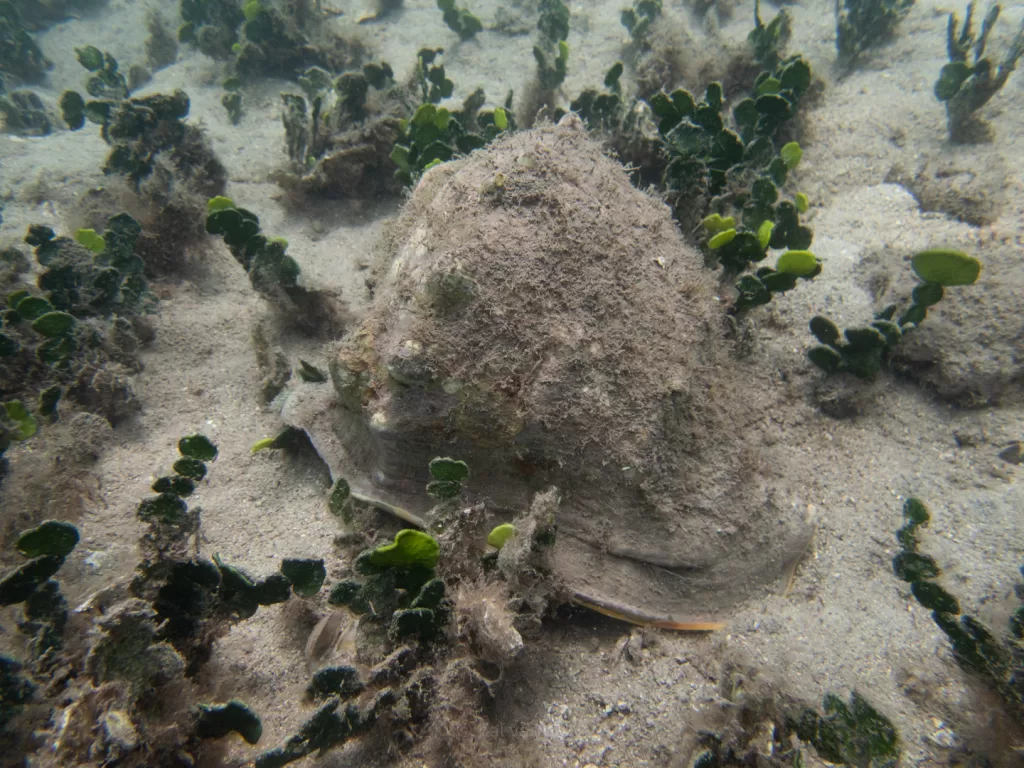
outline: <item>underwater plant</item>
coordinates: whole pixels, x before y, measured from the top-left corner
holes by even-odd
[[[284,312],[288,320],[311,332],[333,333],[341,323],[340,316],[341,310],[336,299],[330,294],[300,285],[300,269],[296,261],[286,253],[289,244],[284,238],[267,236],[261,230],[258,215],[244,208],[238,207],[229,197],[217,196],[207,202],[206,233],[221,237],[234,258],[245,270],[254,289]]]
[[[569,46],[564,40],[558,42],[553,53],[545,51],[540,45],[534,45],[533,52],[537,65],[537,72],[538,82],[542,90],[546,92],[552,91],[560,86],[568,73]]]
[[[351,121],[356,122],[365,121],[369,115],[367,109],[367,96],[371,87],[378,91],[383,91],[394,83],[394,74],[388,62],[381,61],[380,63],[369,63],[363,66],[361,71],[343,73],[335,82],[335,88],[339,96],[338,106],[342,114]]]
[[[0,735],[4,732],[5,726],[19,714],[32,699],[37,687],[27,676],[23,675],[24,665],[7,655],[0,654]]]
[[[394,707],[400,697],[390,688],[384,688],[376,695],[370,704],[362,708],[351,702],[338,712],[344,699],[351,697],[350,688],[341,690],[342,695],[331,696],[298,731],[281,746],[259,754],[254,761],[255,768],[279,768],[315,752],[322,752],[369,731],[382,713]],[[326,673],[331,672],[338,678],[337,667],[319,671],[320,679],[327,679]],[[314,676],[315,691],[321,689]],[[342,668],[354,672],[354,668]]]
[[[129,94],[129,90],[125,76],[120,72],[117,60],[110,53],[102,52],[94,46],[90,45],[75,49],[76,57],[80,64],[92,74],[86,81],[86,90],[88,94],[96,99],[110,101],[121,101],[127,98]]]
[[[858,768],[895,768],[900,764],[901,751],[899,733],[888,718],[881,714],[858,691],[853,691],[848,704],[834,694],[826,694],[822,702],[823,715],[808,707],[796,718],[786,724],[800,740],[813,745],[819,756],[827,762]]]
[[[5,81],[2,73],[0,73],[0,113],[3,117],[4,132],[26,136],[40,136],[47,135],[53,130],[50,118],[40,98],[35,92],[25,89],[17,89],[8,94],[5,89]]]
[[[24,621],[19,622],[19,630],[29,636],[28,646],[34,659],[39,659],[61,647],[67,618],[67,602],[61,594],[58,582],[52,578],[62,566],[79,541],[78,531],[73,525],[64,522],[48,520],[20,535],[15,542],[15,548],[27,561],[0,579],[0,606],[24,604]]]
[[[280,746],[261,753],[255,760],[256,767],[277,768],[316,751],[323,751],[369,732],[381,714],[405,700],[411,707],[422,708],[429,691],[422,687],[431,680],[429,668],[414,673],[419,650],[442,641],[453,614],[454,603],[446,594],[446,585],[435,571],[440,555],[440,544],[431,534],[415,529],[402,529],[396,533],[393,540],[362,551],[354,560],[353,569],[358,576],[348,577],[332,585],[327,603],[358,616],[356,627],[356,653],[384,659],[365,677],[354,667],[347,664],[321,667],[313,675],[306,693],[319,706],[309,720]],[[463,462],[437,458],[431,462],[432,483],[450,483],[457,494],[469,470]],[[351,522],[350,506],[353,498],[369,503],[377,502],[352,494],[346,481],[340,477],[335,483],[329,501],[330,510]],[[395,685],[401,677],[412,677],[405,685]],[[361,705],[352,701],[359,695],[365,703]],[[442,497],[451,498],[448,487]],[[371,696],[366,691],[377,689]]]
[[[361,50],[348,51],[323,49],[310,40],[314,20],[285,15],[280,8],[254,0],[249,0],[242,6],[245,17],[238,43],[231,47],[235,55],[234,69],[241,78],[249,80],[259,77],[282,77],[291,79],[312,66],[319,66],[332,71],[340,71],[360,62]]]
[[[231,57],[233,50],[239,39],[239,30],[246,17],[239,3],[234,0],[181,0],[180,11],[183,23],[178,30],[178,42],[197,46],[204,54],[215,58],[226,59]]]
[[[206,232],[222,237],[235,259],[245,270],[254,289],[259,293],[285,309],[301,313],[322,311],[322,298],[318,292],[308,290],[299,285],[300,266],[285,252],[289,244],[282,238],[269,238],[261,231],[258,217],[249,210],[237,206],[230,198],[220,196],[209,199],[207,207]]]
[[[371,88],[378,92],[389,89],[394,82],[394,73],[387,62],[365,64],[360,71],[345,72],[336,78],[320,67],[309,68],[297,79],[306,96],[287,93],[281,95],[285,108],[282,114],[286,137],[286,149],[295,169],[306,171],[329,157],[339,142],[339,135],[356,128],[372,117],[366,105]],[[374,128],[379,130],[381,126],[375,122]]]
[[[494,527],[489,533],[487,537],[487,545],[499,550],[518,532],[513,524],[506,523]]]
[[[425,641],[437,638],[449,620],[450,605],[445,601],[445,584],[434,572],[440,551],[438,541],[430,534],[414,529],[403,529],[396,534],[394,541],[363,552],[355,560],[354,569],[363,579],[345,579],[332,586],[328,602],[336,606],[345,606],[357,614],[366,616],[367,625],[360,624],[360,631],[371,632],[384,631],[393,643],[409,638]]]
[[[157,639],[171,644],[186,661],[189,674],[193,674],[209,655],[210,643],[226,631],[230,624],[251,617],[260,607],[287,601],[292,593],[301,598],[310,598],[318,593],[327,575],[323,560],[285,558],[278,571],[258,581],[240,568],[226,563],[215,553],[210,561],[193,554],[191,540],[198,535],[200,522],[199,509],[190,509],[187,500],[207,474],[207,463],[216,459],[219,450],[208,438],[199,434],[183,437],[178,444],[179,458],[173,463],[173,474],[162,476],[151,485],[157,495],[141,500],[136,514],[150,529],[143,539],[143,558],[131,586],[132,595],[152,604],[159,629]]]
[[[945,105],[950,139],[956,142],[966,142],[985,135],[986,127],[975,114],[982,107],[1004,86],[1019,60],[1024,54],[1024,23],[1015,35],[1003,60],[997,66],[985,53],[986,44],[1001,11],[999,3],[991,4],[978,34],[973,30],[973,15],[975,4],[973,0],[967,6],[963,25],[957,35],[957,12],[950,13],[947,29],[947,51],[949,62],[943,66],[934,88],[935,97]]]
[[[33,37],[26,29],[19,3],[8,0],[0,0],[0,77],[7,74],[28,82],[38,83],[42,81],[46,74],[53,66],[52,62],[45,56]]]
[[[161,151],[175,154],[179,146],[185,143],[188,128],[182,121],[188,115],[190,104],[186,94],[180,90],[169,96],[161,94],[146,97],[121,100],[103,99],[86,102],[77,92],[67,91],[60,101],[64,119],[73,131],[84,126],[86,119],[101,124],[101,134],[112,148],[104,168],[105,173],[125,176],[137,186],[153,172],[155,158]]]
[[[1021,605],[1014,610],[1009,620],[1008,634],[1000,639],[979,620],[961,612],[959,601],[936,581],[941,575],[941,570],[933,557],[919,551],[919,534],[930,522],[931,516],[925,504],[919,498],[911,497],[903,505],[904,524],[895,535],[902,549],[892,560],[893,573],[900,579],[910,584],[911,594],[920,605],[931,612],[932,619],[948,638],[956,661],[965,670],[980,677],[998,693],[1006,704],[1011,715],[1020,723],[1024,723],[1024,689],[1020,686],[1024,673],[1024,583],[1015,584],[1014,592]]]
[[[580,93],[570,104],[570,110],[579,115],[589,129],[611,132],[620,131],[624,116],[620,80],[624,67],[622,62],[616,62],[605,75],[604,82],[605,90],[587,89]],[[561,117],[556,111],[556,119]]]
[[[443,13],[443,20],[450,29],[458,34],[460,40],[470,40],[479,32],[483,30],[483,26],[479,19],[468,10],[456,6],[456,0],[437,0],[437,6]]]
[[[914,6],[915,0],[836,0],[836,25],[837,31],[836,42],[839,66],[845,69],[851,69],[866,51],[891,39],[895,35],[896,27]]]
[[[241,91],[242,84],[239,78],[235,77],[229,77],[223,83],[225,92],[221,100],[222,104],[227,112],[230,120],[233,125],[238,125],[241,121],[243,114],[243,95]]]
[[[178,42],[173,30],[167,23],[162,15],[154,10],[147,15],[146,23],[148,34],[144,44],[146,55],[146,62],[150,69],[154,72],[167,67],[176,62],[178,54]]]
[[[735,281],[734,313],[770,302],[773,295],[795,288],[800,279],[814,279],[822,267],[810,249],[814,233],[800,219],[810,205],[802,192],[783,200],[782,188],[803,154],[795,140],[777,148],[776,141],[788,121],[795,117],[812,84],[811,67],[801,54],[782,58],[781,51],[790,36],[789,14],[783,9],[767,25],[761,20],[759,3],[755,3],[755,28],[747,35],[756,59],[763,68],[752,82],[751,95],[736,102],[730,115],[724,111],[725,95],[719,82],[709,84],[701,101],[685,88],[653,93],[645,102],[657,126],[657,142],[646,140],[651,133],[643,124],[643,110],[623,102],[619,80],[624,68],[619,62],[606,74],[604,91],[586,89],[570,105],[589,129],[603,132],[603,138],[631,168],[634,184],[657,184],[684,232],[696,232],[709,263],[722,266],[724,278]],[[624,20],[645,35],[645,27],[656,17],[661,5],[636,3],[634,8],[623,12]],[[768,257],[770,249],[785,249],[774,266],[747,271]],[[555,120],[565,113],[555,109]]]
[[[253,454],[266,450],[277,450],[290,451],[298,449],[304,442],[308,443],[308,439],[305,435],[302,430],[296,429],[292,427],[286,427],[275,436],[259,440],[252,445],[250,452]]]
[[[867,699],[854,689],[848,703],[832,692],[823,697],[821,711],[814,707],[797,705],[776,694],[752,693],[744,691],[744,678],[727,670],[724,682],[730,707],[719,718],[720,725],[699,729],[691,759],[685,763],[693,768],[729,768],[760,764],[768,746],[772,757],[769,765],[799,768],[808,762],[804,750],[810,745],[820,761],[851,768],[895,768],[899,765],[902,751],[898,731],[889,719],[875,709]],[[752,727],[753,722],[771,722],[773,727],[763,730]]]
[[[9,464],[5,454],[12,442],[21,442],[33,436],[37,430],[37,421],[20,400],[15,399],[0,403],[2,410],[0,414],[0,485],[7,473]],[[60,390],[58,386],[56,395],[59,399]],[[56,399],[51,406],[56,408]]]
[[[348,197],[367,194],[396,194],[409,185],[434,161],[442,162],[482,146],[504,131],[516,127],[508,105],[484,110],[486,96],[481,88],[464,98],[461,109],[437,107],[437,103],[451,96],[455,84],[447,77],[441,48],[425,48],[418,50],[415,72],[406,84],[396,84],[394,72],[387,62],[369,63],[357,71],[344,72],[336,78],[321,68],[310,68],[298,80],[306,95],[283,94],[286,144],[294,172],[278,175],[278,182],[298,192],[324,194],[331,197]]]
[[[775,188],[784,183],[789,169],[786,158],[775,155],[773,140],[783,122],[795,115],[802,96],[811,85],[810,67],[799,55],[782,62],[776,71],[763,71],[755,82],[755,95],[739,101],[733,111],[736,130],[728,128],[723,114],[724,94],[720,83],[714,82],[708,86],[703,100],[699,102],[685,89],[680,88],[667,95],[663,90],[650,98],[649,104],[658,121],[658,130],[663,139],[668,157],[663,180],[664,185],[689,200],[700,197],[721,195],[727,188],[729,170],[745,168],[766,171],[768,179]],[[769,206],[770,192],[766,186],[763,201],[753,200],[755,206]],[[788,160],[795,165],[799,157]]]
[[[798,143],[792,141],[776,151],[773,140],[781,124],[795,113],[801,97],[810,85],[810,68],[799,55],[783,61],[774,72],[764,71],[757,77],[755,88],[759,95],[741,100],[732,111],[737,130],[730,130],[722,113],[724,95],[720,83],[711,83],[700,103],[685,89],[656,93],[649,102],[658,124],[668,162],[663,168],[661,183],[685,229],[698,223],[690,221],[695,211],[714,211],[700,220],[707,256],[722,267],[725,278],[734,279],[768,256],[769,249],[788,249],[773,268],[763,267],[735,282],[738,294],[734,307],[737,312],[770,302],[773,294],[792,289],[799,279],[813,279],[820,271],[820,264],[809,250],[814,233],[800,221],[800,214],[807,209],[806,196],[798,195],[792,200],[780,200],[780,190],[803,155]]]
[[[755,61],[763,68],[769,70],[775,69],[781,61],[780,51],[785,47],[791,35],[791,17],[785,8],[781,9],[768,24],[764,24],[760,15],[760,0],[755,0],[754,11],[754,28],[748,35],[748,40],[752,47]]]
[[[317,383],[322,383],[328,380],[327,374],[306,361],[300,358],[297,373],[299,377],[302,381]]]
[[[417,58],[416,79],[419,83],[422,101],[436,104],[452,95],[454,88],[454,82],[447,78],[444,65],[441,60],[444,53],[444,48],[423,48],[418,51]]]
[[[234,732],[238,733],[248,744],[257,744],[262,736],[262,724],[259,717],[244,703],[234,698],[228,702],[220,704],[199,704],[196,708],[196,734],[201,739],[220,738]]]
[[[662,11],[662,0],[634,0],[632,7],[622,10],[620,17],[621,24],[629,33],[634,43],[642,43],[650,31],[652,25]]]
[[[0,606],[22,605],[22,620],[18,621],[18,631],[27,637],[25,646],[30,658],[21,660],[0,653],[0,734],[4,726],[32,702],[41,684],[47,681],[46,668],[63,646],[69,607],[60,590],[60,585],[54,578],[79,541],[79,534],[75,526],[63,521],[46,520],[34,528],[21,533],[15,541],[15,548],[27,561],[5,574],[0,581]]]
[[[466,154],[485,145],[509,128],[509,118],[503,107],[476,114],[479,133],[468,131],[460,119],[444,107],[437,107],[431,103],[423,103],[409,120],[402,123],[402,129],[390,156],[397,168],[396,178],[409,187],[426,171],[438,164],[450,160],[457,154]],[[469,111],[464,108],[462,117]]]
[[[428,467],[432,479],[426,486],[427,494],[439,502],[455,498],[462,493],[464,484],[469,476],[469,467],[464,461],[439,457],[431,460]]]
[[[125,212],[110,218],[103,234],[87,229],[78,230],[74,239],[59,236],[46,226],[31,226],[25,239],[35,250],[36,261],[43,269],[37,281],[38,288],[47,294],[43,298],[25,290],[15,291],[7,296],[8,309],[3,313],[4,328],[25,328],[21,323],[30,321],[34,331],[48,338],[74,332],[74,321],[49,319],[55,313],[66,314],[79,319],[93,317],[108,318],[114,315],[127,318],[147,312],[153,301],[143,274],[144,265],[135,252],[136,243],[142,229],[138,222]]]
[[[254,289],[270,298],[283,292],[288,295],[302,291],[297,282],[300,270],[295,260],[286,255],[287,242],[280,238],[268,238],[261,231],[258,217],[250,211],[236,206],[230,198],[219,196],[208,200],[206,229],[209,234],[221,236],[238,263],[246,270]]]
[[[38,263],[45,268],[37,282],[38,287],[47,293],[54,307],[79,317],[108,317],[115,315],[130,317],[148,311],[154,300],[143,273],[145,265],[136,253],[137,242],[142,232],[142,226],[126,212],[110,217],[102,234],[90,229],[78,229],[73,242],[45,228],[30,229],[31,244],[35,246],[35,256]]]
[[[126,80],[119,70],[116,59],[92,46],[76,49],[79,62],[91,73],[86,84],[86,91],[93,98],[87,102],[77,91],[65,90],[60,100],[63,119],[72,130],[81,129],[87,121],[101,125],[101,137],[112,147],[103,169],[106,174],[121,175],[129,179],[137,189],[153,172],[160,159],[166,155],[180,178],[203,189],[217,191],[223,188],[227,172],[213,154],[201,129],[183,122],[190,110],[189,95],[178,89],[172,95],[160,94],[130,99]]]
[[[320,67],[332,72],[340,72],[361,65],[364,54],[363,45],[358,41],[324,36],[321,27],[321,16],[309,2],[277,3],[255,0],[182,0],[181,12],[184,23],[178,30],[178,42],[195,46],[207,56],[229,60],[229,73],[246,81],[264,77],[295,78],[310,67]]]
[[[537,27],[540,34],[533,48],[533,55],[537,65],[537,75],[539,87],[543,93],[548,94],[558,88],[565,79],[569,55],[569,47],[566,41],[569,31],[569,11],[561,0],[544,0],[540,6],[540,15]]]
[[[544,39],[552,43],[567,39],[569,32],[570,13],[568,7],[560,0],[540,0],[538,8],[540,14],[537,27]]]
[[[91,46],[77,49],[79,61],[90,73],[86,85],[88,99],[76,91],[64,91],[59,102],[64,120],[72,130],[80,130],[87,121],[100,125],[100,135],[111,148],[103,167],[104,174],[124,177],[128,180],[146,209],[147,228],[139,239],[139,250],[150,273],[169,271],[180,264],[189,245],[201,239],[201,201],[222,192],[226,184],[227,171],[216,156],[203,129],[186,121],[190,108],[190,99],[184,91],[133,98],[128,96],[126,82],[114,58]]]
[[[744,141],[748,143],[759,135],[775,139],[783,124],[797,114],[801,100],[811,86],[811,69],[809,63],[798,54],[779,61],[775,66],[761,71],[754,80],[751,96],[740,101],[733,110],[734,117]]]
[[[28,636],[23,659],[0,655],[0,730],[13,718],[24,713],[30,725],[60,707],[68,714],[58,723],[22,747],[25,755],[67,744],[67,735],[80,727],[78,717],[98,718],[105,728],[83,740],[91,759],[115,760],[138,749],[154,765],[190,765],[203,739],[216,739],[235,731],[251,745],[262,737],[261,719],[240,700],[193,704],[195,693],[188,678],[209,653],[209,644],[226,623],[250,616],[257,608],[250,592],[256,588],[245,574],[214,557],[215,565],[192,555],[187,539],[198,530],[198,510],[181,512],[193,482],[205,472],[205,463],[216,458],[217,448],[201,434],[180,439],[174,477],[159,478],[153,488],[169,488],[140,504],[139,512],[150,526],[142,541],[144,560],[133,584],[108,587],[110,602],[99,612],[91,599],[75,613],[89,625],[80,636],[65,638],[69,610],[54,576],[79,542],[78,529],[66,522],[48,520],[16,537],[15,548],[27,561],[0,578],[0,606],[23,604],[23,620],[18,622],[19,631]],[[261,604],[286,600],[291,589],[307,588],[298,578],[291,584],[281,572],[259,583]],[[115,727],[132,736],[131,741],[106,737]],[[91,718],[82,733],[92,734]],[[54,676],[54,669],[66,670],[66,675]],[[188,637],[188,630],[202,637]]]
[[[943,298],[946,287],[973,285],[980,275],[981,263],[976,259],[961,252],[947,249],[934,249],[920,252],[913,257],[911,263],[914,272],[921,281],[912,291],[910,303],[900,312],[897,304],[890,305],[878,312],[867,326],[848,328],[840,334],[839,327],[823,316],[815,316],[810,322],[811,332],[822,345],[808,350],[807,357],[819,368],[828,373],[848,372],[861,379],[870,380],[887,364],[892,353],[904,336],[925,320],[928,310]]]
[[[8,293],[0,317],[0,397],[39,402],[36,411],[46,419],[55,418],[58,401],[66,394],[81,408],[104,416],[113,423],[134,405],[129,376],[137,366],[135,352],[140,343],[135,330],[138,319],[150,311],[154,301],[143,275],[143,263],[134,251],[142,227],[126,213],[111,217],[102,235],[90,229],[79,230],[75,238],[59,237],[48,226],[30,226],[25,241],[34,247],[39,271],[35,287],[20,287]]]

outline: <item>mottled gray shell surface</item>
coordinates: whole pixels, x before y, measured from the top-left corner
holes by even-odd
[[[811,526],[793,506],[775,503],[758,477],[758,459],[748,433],[765,402],[758,385],[734,360],[712,272],[682,240],[665,204],[633,187],[623,166],[605,156],[571,116],[558,125],[518,132],[455,162],[444,163],[425,173],[386,240],[372,307],[330,354],[332,385],[302,385],[289,397],[284,419],[305,429],[336,477],[345,477],[355,490],[422,515],[432,504],[424,490],[429,459],[446,455],[467,461],[472,471],[469,494],[515,516],[540,491],[554,485],[561,495],[552,561],[558,577],[574,595],[599,605],[626,608],[635,615],[676,619],[714,615],[778,582],[806,547]]]

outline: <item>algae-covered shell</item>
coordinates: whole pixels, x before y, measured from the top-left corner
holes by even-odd
[[[290,397],[284,418],[306,430],[335,475],[346,477],[354,490],[422,515],[433,503],[423,491],[430,459],[443,455],[467,461],[472,471],[471,492],[509,510],[525,509],[534,493],[555,485],[562,494],[552,559],[560,579],[579,597],[597,605],[624,606],[636,615],[679,617],[710,614],[780,577],[806,545],[810,525],[792,506],[772,504],[758,479],[749,424],[757,422],[764,388],[739,371],[728,346],[726,318],[702,258],[683,243],[666,206],[632,187],[623,167],[606,157],[571,115],[560,124],[514,134],[464,159],[440,165],[424,175],[390,235],[373,302],[364,320],[331,352],[333,388],[302,385]],[[459,301],[437,302],[437,285],[449,283],[458,274]],[[484,183],[500,172],[506,178],[501,198],[481,194]]]

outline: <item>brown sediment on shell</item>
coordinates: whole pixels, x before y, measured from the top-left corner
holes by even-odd
[[[525,509],[534,494],[554,484],[562,494],[552,561],[560,581],[584,595],[668,618],[697,610],[715,613],[779,578],[810,532],[805,520],[791,507],[769,501],[757,478],[758,457],[749,434],[763,418],[767,387],[734,362],[714,279],[700,255],[683,243],[666,205],[632,187],[627,174],[572,122],[513,134],[462,160],[443,164],[426,173],[390,234],[379,269],[374,302],[364,322],[333,350],[330,368],[337,399],[330,404],[298,403],[284,414],[307,431],[334,473],[343,475],[360,492],[420,515],[429,507],[427,463],[438,454],[463,459],[472,467],[470,490],[499,508]]]

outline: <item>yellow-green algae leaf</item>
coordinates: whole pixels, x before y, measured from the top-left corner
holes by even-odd
[[[780,151],[780,156],[788,169],[793,170],[799,163],[802,158],[803,150],[796,141],[785,144]]]
[[[225,196],[216,196],[209,199],[207,205],[208,215],[218,211],[237,207],[232,199]]]
[[[488,545],[500,549],[516,532],[515,527],[511,524],[506,523],[495,527],[489,534],[487,538]]]
[[[439,544],[434,537],[424,532],[412,529],[405,529],[398,532],[393,543],[383,545],[371,551],[368,556],[368,561],[372,566],[408,568],[420,566],[430,569],[435,567],[439,557],[440,549]]]
[[[76,230],[75,237],[76,241],[91,251],[98,254],[103,253],[106,246],[106,242],[103,236],[97,233],[94,229],[88,228],[85,228]]]
[[[259,452],[259,451],[272,448],[276,440],[276,437],[269,437],[258,441],[251,446],[251,453],[254,454]]]
[[[737,233],[735,229],[731,228],[724,231],[719,232],[709,239],[708,245],[710,249],[714,250],[725,246],[735,238]]]
[[[8,433],[13,440],[19,441],[26,440],[37,432],[37,424],[33,416],[23,405],[20,400],[11,400],[3,404],[7,418],[14,422],[14,426],[8,429]]]
[[[507,129],[508,125],[508,121],[506,113],[503,108],[496,108],[494,111],[494,125],[498,130],[503,131]]]
[[[705,229],[709,234],[713,234],[730,229],[735,227],[735,221],[734,217],[723,217],[717,212],[706,217],[702,222]]]
[[[791,250],[781,255],[777,261],[776,266],[776,271],[802,277],[810,275],[817,269],[818,263],[816,256],[809,251],[803,250]]]
[[[263,10],[259,0],[249,0],[243,7],[243,13],[247,21],[254,21],[259,15],[262,10]]]
[[[930,249],[916,254],[912,259],[912,269],[924,281],[946,286],[970,285],[975,283],[981,272],[981,261],[960,251],[949,249]]]
[[[434,119],[434,124],[436,128],[442,131],[446,129],[451,119],[450,113],[448,109],[443,107],[436,108]]]

